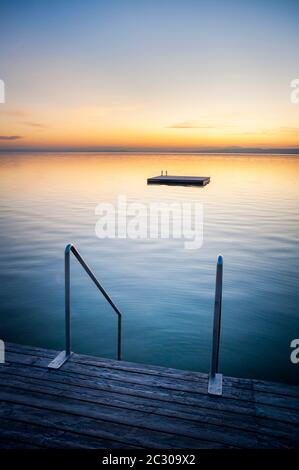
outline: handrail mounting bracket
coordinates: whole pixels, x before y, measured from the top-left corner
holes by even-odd
[[[68,354],[67,355],[65,351],[61,351],[48,365],[48,369],[54,369],[56,370],[60,368],[65,362],[69,360],[73,353]]]

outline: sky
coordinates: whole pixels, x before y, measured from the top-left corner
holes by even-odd
[[[190,150],[238,148],[299,148],[299,104],[290,103],[291,81],[299,76],[298,46],[299,40],[299,2],[291,0],[205,0],[105,0],[52,0],[36,1],[0,0],[0,77],[5,83],[5,103],[0,104],[0,149],[88,149],[118,150],[135,149]]]

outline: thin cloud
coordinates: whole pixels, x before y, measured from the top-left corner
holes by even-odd
[[[42,123],[37,122],[33,122],[23,121],[21,124],[31,127],[42,129],[44,129],[48,127],[48,126]]]
[[[255,135],[259,134],[266,135],[275,135],[283,133],[283,134],[294,135],[299,137],[299,127],[277,127],[273,128],[266,128],[244,132],[244,134],[249,135]]]
[[[28,110],[22,109],[14,109],[16,110],[6,111],[1,111],[1,114],[3,114],[10,117],[25,117],[30,115],[31,114]]]
[[[22,136],[14,135],[7,136],[3,135],[0,135],[0,140],[6,140],[10,141],[13,140],[17,140],[23,138]]]
[[[265,135],[274,136],[278,134],[285,134],[291,136],[299,136],[299,127],[283,126],[279,127],[267,128],[252,128],[252,126],[248,126],[248,130],[244,129],[244,130],[238,125],[224,125],[220,123],[209,121],[190,120],[168,126],[167,128],[178,129],[191,129],[212,130],[231,129],[233,134],[254,135]]]
[[[180,129],[213,129],[226,128],[230,128],[234,126],[228,125],[223,125],[215,122],[211,122],[195,120],[187,120],[189,121],[185,121],[168,126],[167,127],[167,128]]]

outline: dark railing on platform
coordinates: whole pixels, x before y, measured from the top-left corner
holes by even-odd
[[[223,269],[223,259],[221,255],[219,255],[217,260],[216,277],[215,299],[214,310],[213,335],[212,350],[211,361],[211,365],[209,377],[208,389],[208,393],[212,395],[222,395],[222,374],[218,374],[219,360],[220,337],[221,329],[221,319],[222,297]]]
[[[110,305],[118,317],[118,332],[117,355],[117,359],[121,361],[121,349],[122,327],[122,315],[121,313],[105,290],[101,285],[89,267],[83,259],[76,248],[71,244],[67,244],[65,251],[65,351],[62,351],[47,367],[51,369],[59,369],[70,357],[72,353],[71,348],[71,313],[70,290],[70,254],[72,253],[76,258]]]

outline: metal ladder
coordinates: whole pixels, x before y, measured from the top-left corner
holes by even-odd
[[[118,318],[118,332],[117,359],[121,361],[122,323],[122,314],[113,302],[110,297],[101,285],[91,270],[81,256],[76,248],[72,244],[68,244],[65,249],[65,350],[59,353],[54,360],[51,361],[48,366],[49,369],[58,369],[72,356],[71,345],[71,316],[70,293],[70,254],[72,253],[76,258],[115,312]],[[223,277],[223,258],[220,254],[217,259],[215,299],[214,308],[213,338],[212,347],[211,362],[208,385],[208,393],[211,395],[222,395],[222,386],[223,378],[222,374],[218,373],[219,363],[220,336],[221,328],[222,289]]]
[[[122,329],[122,315],[121,313],[105,290],[101,285],[91,270],[83,259],[74,245],[68,244],[65,249],[65,350],[59,353],[55,359],[48,365],[48,369],[58,369],[72,356],[71,345],[71,314],[70,291],[70,254],[72,253],[76,258],[112,308],[117,315],[118,321],[118,334],[117,355],[117,359],[121,361],[121,351]]]

